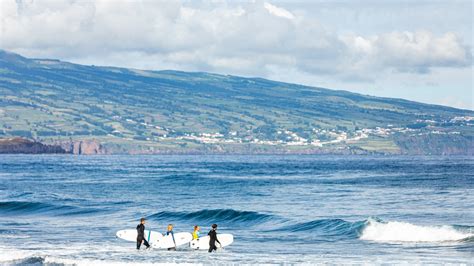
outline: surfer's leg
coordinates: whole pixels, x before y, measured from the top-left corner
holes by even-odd
[[[212,252],[212,251],[217,249],[215,245],[210,245],[209,250],[208,252]]]
[[[147,240],[142,240],[145,242],[143,243],[146,247],[147,248],[151,247],[150,246]]]
[[[141,244],[141,240],[137,240],[137,249],[140,249]]]

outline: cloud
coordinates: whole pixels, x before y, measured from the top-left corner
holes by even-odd
[[[36,57],[53,57],[83,63],[118,65],[140,68],[157,69],[169,68],[187,70],[216,72],[256,76],[285,76],[274,71],[304,72],[310,75],[323,76],[330,75],[339,80],[358,81],[369,81],[375,79],[378,73],[389,71],[427,73],[434,68],[465,68],[472,64],[471,49],[453,31],[436,34],[427,30],[409,31],[393,31],[367,35],[352,33],[337,33],[306,12],[290,11],[271,3],[259,1],[244,3],[217,3],[197,5],[188,2],[170,1],[110,1],[106,0],[90,1],[22,1],[6,0],[1,2],[1,48]]]
[[[272,14],[276,16],[277,16],[289,19],[293,19],[295,18],[293,14],[287,10],[283,8],[278,7],[267,2],[265,2],[264,5],[265,8]]]
[[[441,36],[436,36],[428,31],[418,31],[416,32],[393,32],[365,38],[361,36],[345,36],[341,38],[350,50],[350,54],[357,59],[353,63],[358,64],[362,64],[376,68],[392,68],[404,72],[414,72],[427,73],[431,68],[438,67],[470,67],[472,56],[469,51],[468,47],[464,46],[459,39],[454,33],[448,32]]]

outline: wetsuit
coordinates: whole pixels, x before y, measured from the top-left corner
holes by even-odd
[[[136,228],[137,230],[137,250],[138,248],[139,250],[143,240],[143,243],[148,249],[150,246],[148,242],[145,238],[144,232],[145,228],[145,226],[144,225],[140,223]]]
[[[175,245],[175,247],[168,248],[168,250],[176,250],[176,242],[174,237],[174,233],[171,229],[171,231],[167,231],[165,234],[165,236],[170,235],[172,236],[173,242]]]
[[[209,245],[209,252],[211,252],[217,250],[217,248],[215,243],[216,241],[220,244],[221,244],[219,240],[217,238],[217,234],[215,230],[213,229],[209,231],[208,235],[210,236]]]

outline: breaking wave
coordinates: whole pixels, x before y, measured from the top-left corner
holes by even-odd
[[[360,239],[379,242],[432,242],[467,241],[474,237],[474,227],[470,226],[453,226],[449,225],[435,226],[425,226],[410,224],[412,223],[393,221],[385,222],[374,219],[368,219],[364,228],[361,233]]]
[[[453,226],[449,225],[433,226],[424,226],[411,224],[406,222],[390,221],[386,222],[376,218],[369,218],[366,220],[351,222],[340,219],[323,219],[306,222],[287,225],[271,231],[299,233],[303,232],[310,233],[309,235],[321,238],[357,238],[363,240],[379,242],[447,242],[472,241],[474,238],[474,226]]]

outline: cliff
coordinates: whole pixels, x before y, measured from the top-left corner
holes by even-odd
[[[98,141],[92,140],[81,140],[77,141],[72,141],[60,142],[56,144],[59,146],[67,152],[70,153],[80,155],[88,155],[103,154],[107,154],[107,150]]]
[[[4,138],[0,139],[0,154],[8,154],[12,153],[31,154],[54,153],[66,153],[66,150],[65,150],[59,146],[55,145],[47,145],[37,142],[22,138],[15,137],[13,138]]]

